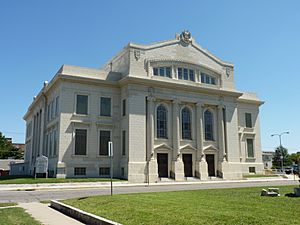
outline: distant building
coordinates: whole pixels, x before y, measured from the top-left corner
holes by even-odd
[[[272,168],[272,164],[273,158],[275,154],[275,152],[271,151],[263,151],[262,154],[262,158],[264,166],[264,169],[270,169]]]
[[[29,173],[34,174],[37,156],[44,155],[49,158],[49,175],[57,177],[104,177],[110,174],[110,162],[108,154],[108,142],[112,140],[114,148],[114,177],[125,178],[132,182],[155,182],[165,177],[180,181],[192,176],[205,181],[209,177],[219,177],[225,179],[241,179],[243,174],[256,173],[263,173],[260,132],[259,108],[263,103],[255,94],[236,90],[234,79],[234,65],[218,58],[196,43],[189,32],[184,31],[174,39],[147,45],[143,45],[130,43],[100,69],[63,65],[50,82],[45,82],[44,87],[34,99],[24,117],[26,121],[26,143],[25,162],[28,163]]]
[[[0,159],[0,176],[6,176],[11,175],[11,165],[14,164],[24,163],[24,160],[7,159]],[[24,166],[24,170],[25,172],[25,168]]]

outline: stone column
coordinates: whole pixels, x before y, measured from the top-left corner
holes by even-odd
[[[222,157],[223,161],[226,161],[225,143],[224,136],[224,125],[223,110],[224,106],[222,105],[218,105],[218,123],[219,139],[219,149],[221,153],[222,151]]]
[[[41,120],[40,127],[40,144],[39,155],[43,155],[44,151],[44,129],[45,125],[44,127],[45,110],[43,107],[40,111],[40,122]]]
[[[201,179],[202,180],[206,180],[208,177],[208,173],[207,164],[205,158],[205,156],[203,150],[203,104],[200,102],[199,101],[196,105],[196,137],[197,149],[196,168],[196,172],[195,176]]]
[[[156,182],[158,179],[158,170],[157,161],[154,157],[154,140],[155,136],[154,123],[154,113],[155,107],[154,103],[155,99],[153,96],[148,96],[147,99],[147,149],[148,177],[148,181],[151,182]]]
[[[172,168],[173,178],[175,178],[175,180],[184,180],[184,168],[182,160],[180,156],[180,112],[179,103],[180,103],[178,99],[174,99],[176,100],[173,100],[172,111],[173,120],[172,118],[173,124],[173,153]]]

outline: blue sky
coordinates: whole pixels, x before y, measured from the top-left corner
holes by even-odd
[[[261,108],[260,118],[261,122],[262,150],[272,150],[279,144],[278,137],[270,138],[271,134],[290,130],[290,134],[283,137],[283,145],[288,148],[290,152],[300,151],[300,121],[299,117],[300,107],[300,76],[299,72],[300,60],[300,1],[279,1],[273,0],[253,1],[140,1],[91,1],[77,0],[27,1],[1,0],[0,5],[0,93],[1,97],[0,112],[0,130],[8,137],[12,137],[15,142],[24,142],[25,124],[22,118],[32,100],[33,96],[37,94],[45,80],[50,80],[62,64],[67,64],[98,68],[125,46],[129,42],[145,44],[163,40],[173,39],[176,34],[187,28],[199,44],[223,60],[233,62],[235,66],[235,79],[237,89],[243,91],[252,91],[258,93],[259,97],[266,102]]]

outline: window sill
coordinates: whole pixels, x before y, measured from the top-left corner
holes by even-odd
[[[77,158],[87,158],[89,156],[87,155],[78,155],[72,154],[72,157]]]
[[[97,158],[110,158],[110,156],[108,155],[97,155]]]

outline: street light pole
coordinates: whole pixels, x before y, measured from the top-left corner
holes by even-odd
[[[283,172],[283,156],[282,145],[281,136],[285,134],[289,134],[289,132],[283,132],[279,134],[272,134],[271,137],[276,136],[280,137],[279,138],[280,146],[281,154],[280,159],[281,157],[281,164],[282,174]]]

